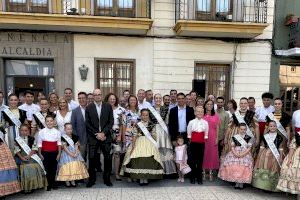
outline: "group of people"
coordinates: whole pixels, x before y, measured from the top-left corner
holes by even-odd
[[[36,105],[33,91],[25,91],[22,100],[17,94],[8,94],[6,106],[4,102],[4,93],[0,91],[0,197],[22,191],[27,193],[37,189],[44,188],[48,190],[56,189],[59,181],[64,183],[67,187],[76,187],[77,183],[86,181],[86,187],[92,187],[96,181],[96,171],[103,171],[103,181],[106,186],[112,186],[111,175],[114,174],[116,181],[122,181],[125,176],[128,182],[137,182],[141,185],[147,185],[150,180],[172,177],[177,174],[180,183],[185,181],[185,175],[189,177],[191,184],[202,184],[204,180],[212,181],[217,177],[225,181],[233,182],[236,189],[242,189],[245,184],[250,184],[254,187],[269,191],[282,191],[296,194],[300,194],[300,110],[294,112],[292,117],[283,111],[281,98],[273,98],[272,93],[263,93],[262,98],[263,106],[255,108],[255,99],[252,97],[239,99],[239,108],[235,100],[229,100],[225,109],[225,98],[208,95],[206,100],[193,91],[188,94],[179,93],[175,90],[171,90],[169,95],[153,94],[152,90],[139,89],[136,96],[126,89],[120,97],[112,93],[103,96],[101,89],[96,89],[91,93],[79,92],[77,96],[78,102],[73,100],[73,90],[67,87],[64,91],[64,96],[59,98],[56,93],[50,93],[47,98],[42,92],[38,93]]]

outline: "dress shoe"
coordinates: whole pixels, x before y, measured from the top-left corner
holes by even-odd
[[[195,179],[193,178],[191,178],[190,181],[191,184],[195,184]]]
[[[91,188],[94,184],[95,186],[95,182],[91,182],[89,181],[86,186],[87,188]]]
[[[197,183],[200,185],[204,184],[203,183],[202,179],[197,179]]]
[[[114,185],[110,182],[112,181],[105,181],[104,184],[109,187],[112,187]]]

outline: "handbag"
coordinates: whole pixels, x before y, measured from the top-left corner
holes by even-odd
[[[189,165],[187,164],[180,164],[180,171],[183,175],[187,174],[191,172],[191,169]]]

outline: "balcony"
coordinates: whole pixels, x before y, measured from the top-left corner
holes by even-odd
[[[153,22],[151,19],[151,0],[0,0],[0,29],[38,30],[49,31],[77,32],[92,33],[103,33],[127,35],[145,35],[151,27]]]
[[[202,37],[219,38],[242,38],[251,39],[263,33],[264,29],[268,26],[267,21],[267,0],[176,0],[176,24],[174,28],[175,32],[180,36]]]
[[[289,32],[288,49],[286,50],[277,50],[275,51],[276,55],[282,56],[293,57],[300,57],[300,17],[298,16],[290,15],[292,16],[287,16],[286,19],[285,25],[289,27]]]

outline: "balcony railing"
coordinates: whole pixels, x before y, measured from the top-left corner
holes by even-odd
[[[286,25],[288,26],[290,30],[289,35],[289,42],[288,47],[291,48],[300,48],[300,17],[298,16],[293,16],[292,19],[286,21]]]
[[[81,15],[100,16],[115,17],[138,18],[151,18],[151,0],[0,0],[0,11],[8,12],[31,13],[57,14],[70,15]]]
[[[176,20],[187,20],[210,21],[233,22],[239,22],[262,23],[267,23],[267,0],[176,0]]]

